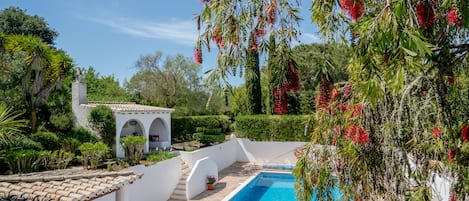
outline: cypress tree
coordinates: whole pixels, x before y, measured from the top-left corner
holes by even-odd
[[[247,99],[247,104],[248,114],[262,114],[262,98],[260,80],[260,76],[259,57],[257,41],[256,37],[251,35],[249,42],[248,48],[246,50],[246,71],[245,76]]]

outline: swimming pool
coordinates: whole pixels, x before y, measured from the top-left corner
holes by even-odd
[[[261,172],[255,177],[237,193],[233,197],[229,198],[229,201],[298,201],[294,188],[295,178],[291,173],[267,172]],[[332,189],[334,199],[337,200],[341,197],[341,193],[339,189],[335,188],[336,189]],[[315,196],[313,192],[313,200],[317,200]]]

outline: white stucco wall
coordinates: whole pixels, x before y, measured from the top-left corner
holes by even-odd
[[[171,127],[171,112],[153,112],[151,113],[115,113],[116,121],[116,157],[124,157],[125,155],[119,142],[119,139],[123,129],[130,129],[129,126],[126,128],[124,128],[125,122],[136,119],[142,130],[142,134],[149,140],[149,134],[154,134],[155,128],[151,132],[150,129],[153,121],[157,120],[158,124],[165,126],[167,132],[160,134],[160,142],[164,139],[171,145],[171,139],[170,135]],[[144,152],[149,152],[149,141],[147,141],[145,145]],[[162,121],[158,121],[159,118]],[[162,136],[163,134],[168,136]]]
[[[260,164],[266,164],[270,163],[279,164],[285,164],[292,165],[296,164],[297,160],[293,153],[294,149],[304,146],[306,142],[254,142],[247,139],[238,139],[239,146],[238,144],[239,149],[245,149],[240,151],[237,156],[238,161],[248,161]]]
[[[103,196],[99,197],[95,199],[92,200],[95,201],[116,201],[116,192],[112,192],[112,193],[107,194]]]
[[[146,167],[143,165],[134,166],[127,169],[128,170],[144,174],[142,178],[137,180],[132,184],[128,186],[127,192],[129,197],[129,201],[167,201],[171,195],[177,184],[182,174],[181,169],[181,160],[180,156],[168,160],[160,162],[150,166]]]
[[[220,144],[208,147],[191,152],[187,152],[183,151],[180,152],[182,160],[183,160],[191,167],[193,167],[197,161],[203,158],[208,157],[214,161],[217,165],[220,170],[224,169],[232,164],[237,161],[237,155],[240,150],[237,148],[237,144],[236,139],[233,138],[228,141]]]
[[[217,177],[218,179],[218,173],[219,169],[216,164],[214,160],[213,160],[209,157],[204,157],[206,158],[199,159],[194,165],[186,181],[186,195],[187,199],[191,199],[202,192],[203,192],[208,189],[206,189],[207,176],[212,175]]]

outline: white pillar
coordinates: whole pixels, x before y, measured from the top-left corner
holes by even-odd
[[[120,188],[116,193],[116,201],[129,201],[129,197],[128,186],[130,184],[126,184]]]

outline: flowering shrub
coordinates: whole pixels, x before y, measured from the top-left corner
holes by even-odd
[[[218,179],[216,175],[211,175],[207,176],[207,184],[214,184]]]

